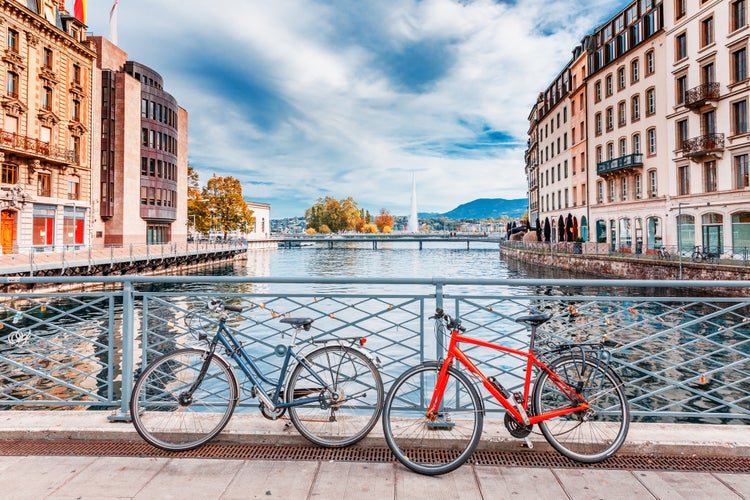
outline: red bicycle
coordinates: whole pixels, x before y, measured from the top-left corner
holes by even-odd
[[[520,317],[515,320],[531,327],[529,350],[519,350],[466,336],[460,322],[438,309],[434,317],[437,329],[450,329],[450,341],[445,360],[437,362],[426,362],[408,370],[395,380],[385,400],[383,412],[383,429],[388,446],[399,461],[415,472],[432,475],[450,472],[467,461],[477,446],[481,436],[485,411],[484,402],[473,382],[466,373],[473,375],[506,410],[504,424],[512,436],[524,439],[532,447],[528,436],[536,424],[550,445],[562,454],[573,460],[586,463],[600,462],[613,455],[623,444],[629,428],[630,412],[622,381],[609,365],[610,353],[600,344],[576,344],[555,348],[551,354],[557,357],[547,364],[537,357],[534,350],[536,328],[550,318],[551,314],[536,314]],[[493,349],[527,359],[523,390],[511,393],[492,377],[485,376],[460,347],[462,343]],[[539,373],[531,391],[531,381],[533,372]],[[466,369],[460,370],[455,360]]]

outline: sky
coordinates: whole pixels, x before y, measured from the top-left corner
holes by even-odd
[[[120,0],[118,5],[117,42],[130,59],[149,66],[163,77],[164,87],[189,114],[188,163],[199,173],[201,186],[214,174],[240,179],[245,199],[271,204],[271,218],[300,216],[321,197],[353,198],[359,207],[376,214],[383,208],[395,215],[409,215],[413,177],[416,181],[418,212],[445,212],[478,198],[526,198],[524,160],[529,114],[539,92],[547,88],[569,60],[581,39],[627,4],[618,0],[157,0]],[[110,38],[109,13],[115,0],[88,0],[88,32]]]

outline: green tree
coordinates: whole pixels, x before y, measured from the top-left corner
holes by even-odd
[[[321,233],[321,227],[325,225],[331,232],[337,232],[357,229],[360,218],[360,212],[354,199],[350,197],[343,200],[339,201],[332,197],[328,196],[318,200],[314,205],[306,210],[305,215],[307,226]]]
[[[230,176],[226,177],[219,177],[214,174],[202,191],[202,197],[206,204],[211,228],[222,232],[225,239],[228,232],[237,230],[247,232],[255,225],[255,219],[253,213],[249,208],[242,195],[242,189],[240,181]]]

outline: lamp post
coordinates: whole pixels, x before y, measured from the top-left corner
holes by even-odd
[[[679,257],[679,279],[682,280],[683,278],[683,265],[681,233],[681,206],[686,203],[678,202],[678,208],[677,227],[678,231],[677,240],[677,249]]]

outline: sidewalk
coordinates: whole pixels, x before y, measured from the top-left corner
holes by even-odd
[[[15,499],[66,498],[171,498],[358,499],[488,499],[509,498],[560,499],[621,498],[625,499],[668,498],[713,499],[750,498],[750,471],[738,474],[724,473],[541,467],[509,467],[466,465],[445,476],[429,477],[414,474],[397,463],[343,462],[324,460],[279,461],[235,459],[156,458],[104,456],[0,456],[0,472],[3,478],[2,497]],[[750,456],[750,433],[746,426],[713,426],[633,424],[624,453],[663,453],[711,456]],[[105,412],[11,412],[0,412],[0,439],[140,441],[130,424],[107,422]],[[254,415],[235,415],[222,439],[230,442],[304,444],[293,428],[285,430],[283,422],[271,422]],[[499,436],[504,430],[489,428],[485,445],[514,448],[520,453],[535,453],[518,449],[518,441]],[[365,445],[380,445],[382,437],[377,426]]]

